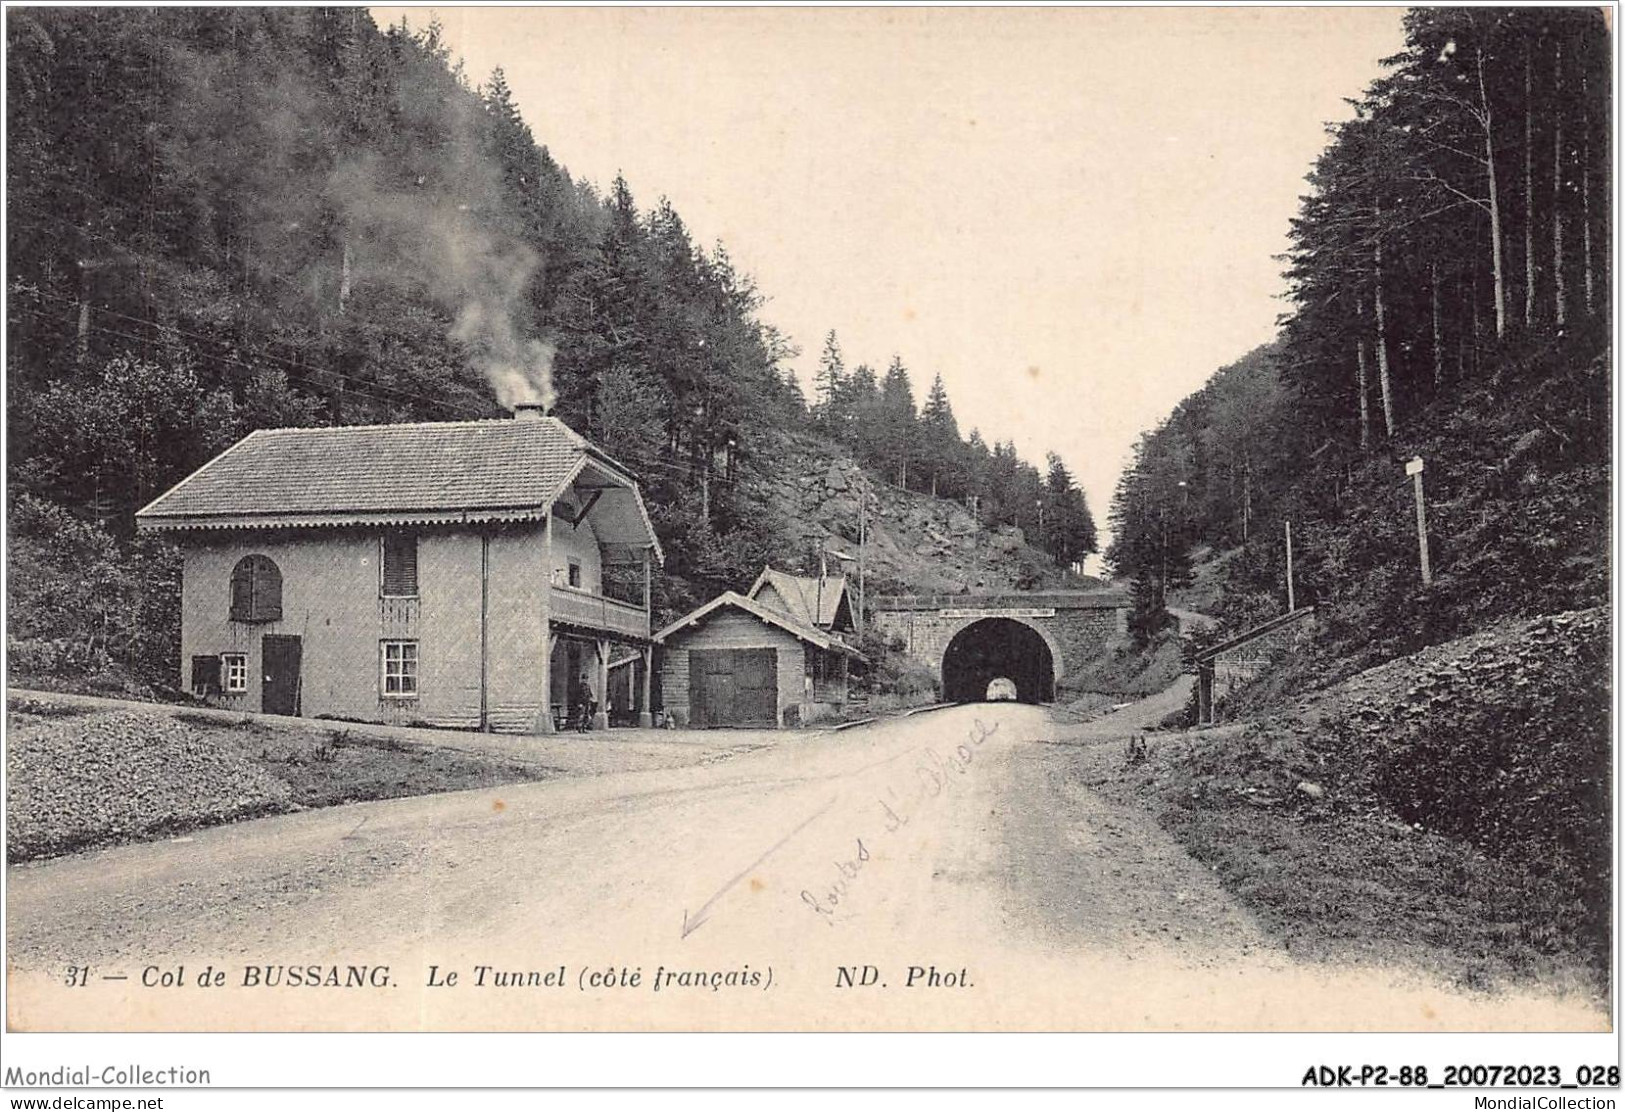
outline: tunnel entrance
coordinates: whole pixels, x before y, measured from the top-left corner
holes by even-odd
[[[1014,683],[1019,701],[1032,703],[1053,701],[1054,695],[1054,661],[1050,650],[1042,635],[1023,623],[1008,618],[985,618],[972,623],[957,633],[946,648],[942,665],[943,695],[946,700],[957,702],[981,701],[987,698],[990,682],[1006,676]]]

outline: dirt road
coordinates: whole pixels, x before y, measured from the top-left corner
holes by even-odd
[[[1076,784],[1075,757],[1159,718],[1184,697],[1172,691],[1089,725],[1066,724],[1042,708],[1007,703],[960,707],[793,742],[711,763],[333,808],[198,832],[185,839],[108,850],[9,870],[10,1021],[21,1028],[339,1029],[1039,1029],[1080,1030],[1442,1028],[1593,1029],[1607,1020],[1584,1001],[1535,995],[1481,999],[1381,970],[1300,966],[1273,945],[1213,879],[1140,812],[1108,804]],[[68,988],[69,969],[88,966],[89,986]],[[222,984],[195,988],[207,968]],[[142,986],[170,976],[187,987]]]

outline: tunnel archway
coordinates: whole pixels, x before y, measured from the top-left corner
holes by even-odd
[[[942,665],[943,695],[946,700],[957,702],[981,701],[986,698],[990,681],[1006,676],[1015,683],[1018,700],[1031,703],[1052,701],[1054,697],[1055,663],[1053,654],[1044,637],[1025,623],[1009,618],[985,618],[971,623],[955,634],[945,650]]]

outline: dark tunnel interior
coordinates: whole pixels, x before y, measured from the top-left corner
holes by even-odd
[[[1054,695],[1054,662],[1048,646],[1041,635],[1023,623],[1008,618],[986,618],[973,623],[956,634],[945,651],[942,668],[944,699],[956,702],[983,701],[986,697],[989,683],[995,678],[1006,677],[1014,682],[1019,701],[1032,703],[1053,701]]]

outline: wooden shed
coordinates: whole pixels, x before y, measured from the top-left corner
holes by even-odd
[[[734,592],[727,592],[656,633],[655,640],[662,648],[661,683],[666,713],[680,726],[794,726],[839,709],[846,703],[848,664],[862,655],[837,638],[786,613]]]

